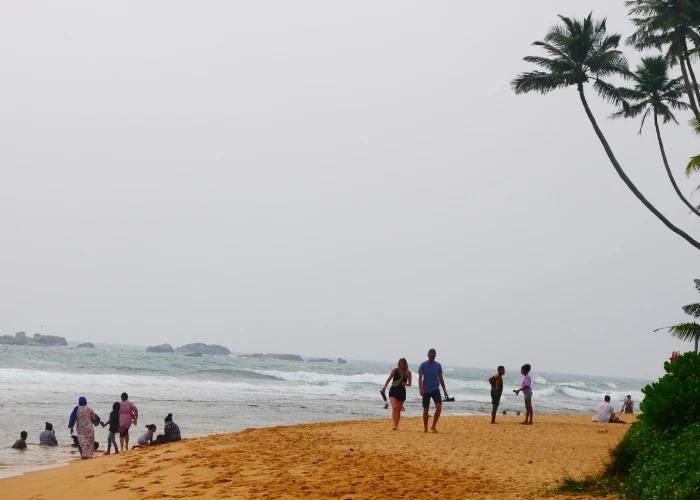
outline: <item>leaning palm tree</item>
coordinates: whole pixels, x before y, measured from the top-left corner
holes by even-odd
[[[674,326],[661,328],[654,330],[655,332],[661,330],[668,329],[670,335],[683,341],[694,341],[695,345],[695,352],[698,353],[698,348],[700,341],[700,325],[695,320],[691,323],[682,323]],[[683,311],[697,320],[700,316],[700,303],[694,303],[682,307]],[[700,293],[700,279],[694,280],[696,290]]]
[[[523,59],[547,70],[527,72],[518,75],[511,84],[516,94],[522,94],[534,91],[545,94],[557,89],[575,86],[587,116],[610,161],[617,173],[625,184],[642,203],[650,211],[669,229],[683,238],[700,251],[700,243],[674,225],[649,202],[636,187],[621,167],[590,109],[584,91],[584,85],[592,82],[593,89],[606,100],[618,104],[623,102],[616,88],[603,78],[618,75],[626,78],[630,77],[627,60],[617,48],[621,38],[620,34],[606,35],[606,20],[593,20],[590,13],[585,19],[580,20],[559,16],[563,24],[552,27],[542,41],[537,41],[532,44],[543,49],[552,57],[527,56]]]
[[[640,134],[648,116],[653,114],[655,128],[662,159],[669,179],[677,195],[690,210],[700,217],[700,213],[686,198],[680,190],[671,171],[667,158],[659,126],[659,116],[665,124],[670,122],[679,123],[671,110],[687,110],[690,105],[680,100],[686,92],[681,77],[670,79],[668,75],[668,65],[662,56],[642,58],[642,62],[631,76],[634,83],[634,88],[617,88],[618,93],[624,100],[620,110],[612,114],[610,118],[634,118],[642,115],[641,125],[639,130]]]
[[[679,64],[692,111],[696,117],[700,118],[700,91],[689,58],[685,56],[690,52],[688,46],[689,39],[695,46],[700,45],[700,34],[697,29],[700,24],[700,2],[696,0],[629,0],[624,3],[630,8],[629,13],[631,21],[638,29],[627,39],[627,43],[641,51],[650,48],[656,48],[660,50],[667,46],[666,57],[668,62],[672,65]]]

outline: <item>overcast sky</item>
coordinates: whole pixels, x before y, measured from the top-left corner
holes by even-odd
[[[625,187],[604,155],[573,88],[547,96],[514,96],[508,83],[528,66],[521,57],[541,54],[529,43],[542,38],[560,14],[608,16],[610,32],[632,33],[622,0],[554,0],[491,2],[190,2],[169,0],[158,2],[2,2],[0,15],[0,334],[46,332],[75,340],[142,345],[204,341],[242,352],[285,352],[364,359],[421,361],[432,346],[443,363],[517,370],[528,361],[534,370],[656,378],[673,350],[692,347],[653,329],[686,320],[680,306],[700,299],[694,287],[700,253],[657,221]],[[647,197],[673,221],[700,238],[700,220],[688,215],[666,178],[651,126],[639,137],[637,122],[605,120],[613,109],[589,93],[592,107],[620,162]],[[681,175],[688,157],[700,151],[683,114],[680,126],[662,127],[668,153],[681,188],[688,194],[696,185]]]

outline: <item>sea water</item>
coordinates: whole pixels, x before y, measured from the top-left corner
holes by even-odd
[[[58,465],[79,457],[71,446],[68,419],[80,396],[85,396],[90,407],[106,422],[112,406],[124,391],[139,410],[138,427],[131,429],[131,445],[148,424],[155,424],[161,432],[165,415],[171,412],[184,438],[239,431],[243,429],[316,422],[363,419],[391,418],[379,393],[395,363],[348,360],[348,364],[270,360],[239,355],[190,357],[179,354],[148,354],[143,347],[97,345],[96,349],[59,347],[0,346],[0,478],[39,468]],[[637,405],[644,398],[640,390],[648,381],[603,377],[541,373],[532,371],[534,413],[594,413],[605,394],[609,394],[615,407],[621,407],[625,396],[630,393]],[[491,410],[489,378],[496,370],[469,368],[443,364],[445,382],[450,396],[456,401],[443,404],[443,415],[489,415]],[[522,382],[518,367],[507,367],[499,412],[506,410],[509,414],[524,410],[523,398],[512,393]],[[414,387],[409,387],[404,416],[420,416],[422,412],[415,364]],[[46,421],[53,424],[59,443],[54,449],[37,445]],[[22,430],[29,432],[27,451],[10,449]],[[101,450],[106,449],[108,430],[97,426],[95,434]]]

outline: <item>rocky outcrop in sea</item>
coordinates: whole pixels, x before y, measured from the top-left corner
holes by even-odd
[[[303,362],[303,358],[301,356],[292,354],[275,354],[269,353],[263,355],[263,359],[268,359],[284,360],[293,361],[298,361]]]
[[[173,353],[174,351],[171,345],[166,343],[167,344],[163,344],[156,346],[149,346],[146,350],[146,352],[155,353]]]
[[[12,345],[35,346],[68,346],[66,339],[63,337],[51,335],[44,335],[37,333],[31,338],[27,337],[25,332],[17,332],[15,336],[7,335],[0,337],[0,345]]]
[[[193,343],[191,344],[187,344],[176,348],[175,350],[176,352],[185,354],[198,353],[210,355],[230,355],[231,351],[225,347],[220,345],[199,343]]]
[[[89,343],[82,343],[77,346],[77,348],[84,348],[95,349],[95,348],[94,344],[87,342]]]

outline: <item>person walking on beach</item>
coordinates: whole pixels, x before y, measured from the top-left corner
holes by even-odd
[[[432,399],[435,404],[435,411],[433,421],[431,428],[432,432],[437,432],[436,425],[441,413],[442,400],[440,392],[440,387],[442,387],[446,400],[448,397],[443,377],[443,371],[440,363],[435,361],[436,354],[436,350],[431,348],[428,352],[428,360],[423,362],[419,368],[419,387],[422,398],[423,410],[424,432],[428,433],[429,412],[430,400]]]
[[[525,421],[521,424],[528,425],[533,425],[533,412],[531,400],[533,395],[531,378],[529,374],[531,370],[531,364],[526,364],[521,367],[521,373],[524,377],[521,388],[513,391],[516,395],[522,391],[524,396],[526,410]]]
[[[492,413],[492,417],[491,424],[496,424],[496,415],[500,402],[503,390],[503,375],[505,374],[505,370],[503,366],[498,366],[496,374],[492,376],[489,380],[491,387]]]
[[[40,435],[40,446],[57,446],[58,444],[52,424],[46,421],[45,426],[45,430]]]
[[[392,408],[392,412],[393,430],[397,430],[399,424],[401,413],[406,396],[406,387],[410,387],[412,382],[412,374],[408,367],[406,358],[401,358],[397,364],[397,368],[393,369],[388,377],[382,390],[383,393],[391,380],[392,386],[389,392],[389,398]]]
[[[115,454],[119,454],[119,448],[116,442],[116,435],[119,434],[120,422],[120,409],[121,405],[120,402],[114,402],[112,411],[109,418],[108,422],[100,422],[103,428],[109,425],[108,445],[108,449],[105,453],[105,455],[110,455],[112,445],[114,446]]]
[[[138,410],[134,404],[128,400],[128,394],[125,392],[121,394],[119,434],[121,450],[128,450],[129,440],[129,429],[132,424],[136,427],[138,419]]]
[[[615,423],[619,421],[619,417],[615,416],[614,407],[610,403],[611,399],[609,395],[606,395],[603,402],[598,405],[596,421],[599,423]]]
[[[94,426],[99,425],[100,421],[99,416],[95,414],[93,410],[87,406],[87,402],[85,397],[79,397],[79,406],[76,406],[70,416],[68,427],[72,436],[75,427],[77,427],[77,431],[79,446],[81,453],[81,459],[88,459],[92,458],[94,450]]]
[[[634,412],[634,403],[632,399],[631,400],[631,395],[627,395],[627,399],[623,402],[623,406],[621,410],[621,413],[629,414],[633,414]]]

